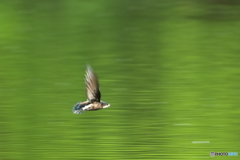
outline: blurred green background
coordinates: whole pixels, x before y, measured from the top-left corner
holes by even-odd
[[[74,160],[80,159],[89,160],[144,159],[210,159],[209,151],[222,152],[239,152],[240,144],[240,111],[239,107],[240,99],[240,0],[180,0],[176,1],[160,0],[63,0],[56,1],[44,0],[0,0],[0,7],[0,110],[0,160],[46,160],[51,159]],[[88,62],[99,76],[102,95],[102,100],[110,103],[111,107],[107,109],[75,115],[71,111],[74,104],[86,100],[84,78],[84,73]],[[218,159],[237,159],[240,157],[214,157]]]

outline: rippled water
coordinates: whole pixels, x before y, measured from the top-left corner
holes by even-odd
[[[6,160],[19,159],[34,159],[38,160],[57,159],[71,160],[76,159],[111,159],[209,159],[211,151],[220,152],[238,152],[239,144],[239,101],[240,91],[239,78],[239,30],[240,20],[239,3],[228,3],[223,1],[207,2],[192,2],[185,0],[175,2],[145,1],[107,1],[100,1],[83,2],[77,1],[61,1],[57,2],[43,1],[36,2],[28,1],[2,1],[0,7],[1,12],[0,59],[0,100],[0,129],[0,159]],[[99,77],[103,100],[112,105],[107,109],[75,115],[71,112],[73,105],[77,102],[86,100],[84,78],[86,63],[90,63]],[[234,159],[239,157],[230,157]]]

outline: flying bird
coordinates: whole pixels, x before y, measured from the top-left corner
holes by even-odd
[[[84,102],[79,102],[75,105],[74,106],[72,110],[74,114],[80,114],[84,111],[90,111],[102,109],[109,107],[110,105],[109,103],[102,101],[101,100],[101,93],[99,89],[99,84],[97,76],[90,65],[87,65],[87,67],[85,77],[86,90],[87,96],[87,100]]]

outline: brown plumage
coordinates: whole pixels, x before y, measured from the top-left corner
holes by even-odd
[[[85,80],[87,95],[88,100],[91,102],[100,102],[101,94],[99,88],[99,84],[97,76],[94,72],[90,65],[88,65],[87,68],[85,76],[86,77]]]
[[[88,100],[84,102],[80,102],[75,105],[73,109],[73,113],[77,114],[81,114],[83,110],[84,111],[90,111],[97,110],[109,107],[111,105],[106,102],[102,101],[101,100],[101,93],[99,89],[99,84],[97,76],[90,65],[87,65],[87,67],[85,77],[86,91]]]

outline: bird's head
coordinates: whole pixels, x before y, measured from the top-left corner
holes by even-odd
[[[104,109],[105,108],[106,108],[110,106],[110,104],[106,102],[102,101],[101,102],[101,103]]]

